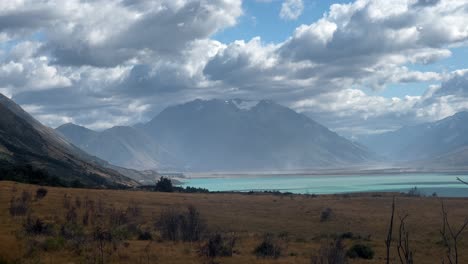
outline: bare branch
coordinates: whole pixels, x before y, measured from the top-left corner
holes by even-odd
[[[411,250],[409,240],[409,233],[406,229],[406,226],[405,221],[408,216],[407,214],[403,217],[400,216],[399,237],[397,248],[397,249],[401,264],[413,264],[413,258],[414,252]]]
[[[444,204],[441,199],[441,204],[443,221],[443,225],[440,231],[447,251],[447,258],[450,264],[458,264],[459,255],[458,254],[458,249],[459,237],[462,233],[468,226],[468,219],[465,220],[461,227],[454,232],[453,228],[450,224],[448,220],[448,214]],[[448,234],[447,232],[448,229]]]
[[[389,229],[387,235],[387,239],[385,240],[386,248],[386,263],[389,264],[390,262],[390,249],[392,240],[393,228],[394,217],[395,207],[395,197],[393,197],[392,206],[391,218],[390,220]]]
[[[457,177],[457,180],[462,183],[466,185],[468,185],[468,182],[461,179],[462,178]]]

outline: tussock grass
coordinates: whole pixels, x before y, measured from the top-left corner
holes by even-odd
[[[385,240],[392,198],[384,194],[377,196],[369,194],[349,195],[345,197],[338,195],[320,196],[312,198],[304,195],[291,195],[291,199],[281,199],[275,194],[189,193],[161,193],[137,191],[74,189],[47,187],[47,195],[41,199],[28,201],[28,213],[46,224],[63,222],[67,216],[85,230],[91,229],[95,222],[100,221],[99,214],[112,215],[113,222],[107,220],[106,225],[132,226],[134,234],[127,234],[122,230],[111,235],[122,237],[116,252],[106,259],[111,263],[203,263],[204,258],[200,256],[200,248],[210,239],[209,235],[196,239],[190,239],[186,242],[164,240],[154,226],[162,212],[171,208],[177,212],[187,212],[187,206],[191,205],[196,208],[206,227],[206,234],[235,234],[236,242],[230,257],[216,257],[215,263],[311,263],[311,258],[319,252],[324,243],[342,235],[344,248],[348,249],[358,243],[363,243],[372,247],[376,254],[372,260],[352,259],[348,263],[382,263],[385,255]],[[444,251],[439,232],[441,221],[439,199],[430,197],[397,197],[397,215],[409,214],[406,227],[411,231],[411,241],[416,253],[415,258],[416,263],[433,263],[444,255]],[[35,193],[38,186],[7,182],[0,182],[0,255],[0,259],[9,263],[25,257],[28,241],[18,232],[29,215],[11,216],[9,210],[11,198],[21,198],[23,192]],[[58,238],[50,237],[42,241],[46,249],[35,253],[34,257],[46,263],[86,263],[83,258],[78,256]],[[262,241],[266,232],[280,238],[287,233],[287,241],[282,244],[281,256],[277,259],[271,258],[258,258],[253,252]],[[461,198],[445,199],[445,206],[453,223],[462,223],[468,213],[468,199]],[[464,233],[460,246],[460,263],[468,263],[468,233]],[[333,212],[333,217],[326,221],[319,221],[324,208],[330,208]],[[141,232],[151,232],[151,239],[139,239]],[[79,232],[70,227],[62,232]],[[102,233],[108,230],[94,230],[105,239]],[[393,249],[392,258],[397,258],[397,252]],[[57,228],[56,233],[61,234]]]

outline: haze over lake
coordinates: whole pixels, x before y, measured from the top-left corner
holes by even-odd
[[[245,175],[241,176],[237,175],[224,175],[216,177],[200,177],[184,179],[183,186],[190,186],[200,188],[205,188],[211,191],[237,191],[241,192],[256,191],[273,191],[288,192],[302,194],[329,194],[363,192],[408,192],[411,188],[416,187],[424,195],[432,195],[435,191],[438,196],[463,197],[468,197],[468,186],[462,184],[456,180],[456,176],[464,177],[464,175],[436,174],[409,174],[380,174],[358,175],[322,175]]]

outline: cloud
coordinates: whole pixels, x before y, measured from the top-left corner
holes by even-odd
[[[136,59],[140,59],[153,53],[160,56],[171,56],[176,54],[192,41],[207,38],[219,30],[236,24],[237,19],[242,13],[241,0],[216,0],[212,1],[200,0],[176,1],[169,0],[151,1],[111,1],[103,0],[89,1],[79,0],[65,1],[27,0],[22,4],[5,8],[0,14],[0,31],[6,32],[11,35],[18,35],[17,31],[24,32],[37,31],[45,31],[47,36],[47,42],[43,47],[43,51],[49,53],[56,64],[76,66],[87,65],[102,67],[110,67]]]
[[[13,60],[6,62],[0,64],[0,86],[5,92],[10,94],[30,90],[45,90],[60,87],[67,87],[71,86],[72,82],[69,78],[60,73],[57,68],[51,65],[47,58],[42,56],[30,58],[28,53],[33,49],[34,44],[28,43],[18,44],[11,52],[10,57],[19,59],[15,61]],[[15,48],[30,47],[23,54]]]
[[[301,14],[302,14],[304,7],[303,1],[301,0],[285,0],[282,4],[280,12],[280,18],[284,19],[285,20],[294,20],[298,19]]]
[[[387,98],[375,95],[369,95],[361,90],[352,88],[321,94],[312,98],[299,100],[290,106],[296,110],[307,114],[335,128],[339,132],[351,137],[372,133],[380,133],[397,129],[404,125],[410,125],[416,123],[436,121],[452,115],[458,112],[468,110],[468,68],[449,73],[441,84],[433,86],[422,96],[406,96],[402,98]]]
[[[380,96],[369,96],[365,90],[383,91],[390,85],[404,85],[408,83],[420,83],[441,82],[448,77],[442,72],[414,70],[413,64],[427,65],[451,56],[450,46],[466,44],[468,33],[466,26],[468,19],[465,1],[445,1],[417,3],[413,1],[371,1],[361,0],[353,3],[332,5],[329,12],[312,24],[299,26],[285,42],[274,45],[262,43],[259,37],[248,42],[238,41],[228,45],[209,61],[204,71],[205,75],[212,80],[234,87],[239,94],[248,94],[255,97],[268,96],[273,99],[282,102],[323,122],[334,129],[341,131],[358,127],[360,131],[376,129],[381,131],[407,124],[439,118],[450,112],[444,102],[453,101],[446,98],[434,101],[441,111],[431,110],[431,106],[423,104],[422,97],[387,98]],[[373,126],[372,122],[377,123],[379,127]],[[321,107],[328,110],[318,111]]]
[[[418,6],[421,7],[432,6],[436,5],[441,1],[439,0],[417,0],[413,5],[413,6],[418,7]]]
[[[408,124],[436,119],[467,107],[466,74],[463,70],[446,72],[430,65],[452,56],[453,47],[465,48],[468,43],[468,8],[465,0],[415,1],[358,0],[347,4],[333,4],[321,18],[310,24],[299,25],[286,40],[278,43],[264,43],[261,36],[225,43],[213,39],[215,34],[235,25],[243,13],[241,0],[157,0],[87,1],[22,0],[0,2],[0,92],[7,94],[24,106],[43,122],[54,127],[70,121],[97,129],[146,121],[167,106],[199,98],[221,98],[271,99],[303,113],[346,135],[384,131]],[[409,84],[430,87],[424,96],[381,97],[380,92],[396,86],[404,89]],[[283,19],[296,20],[304,10],[303,2],[287,0],[282,3],[281,15]]]

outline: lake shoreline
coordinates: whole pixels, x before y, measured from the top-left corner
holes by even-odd
[[[212,192],[263,192],[267,191],[278,192],[289,192],[299,194],[337,194],[363,192],[401,192],[405,193],[416,186],[421,194],[429,196],[436,193],[446,197],[468,197],[468,186],[461,183],[457,180],[457,176],[449,173],[414,173],[358,174],[349,175],[339,174],[335,175],[313,174],[225,174],[213,174],[206,177],[189,177],[182,179],[182,186],[188,186],[206,189]],[[461,178],[468,178],[468,174],[464,174]]]
[[[352,170],[342,170],[338,169],[322,170],[287,171],[269,171],[235,172],[188,172],[184,174],[184,177],[174,177],[179,180],[199,178],[222,178],[255,177],[276,177],[293,176],[298,177],[302,176],[306,177],[319,176],[346,176],[369,175],[376,175],[374,176],[384,175],[419,174],[431,174],[454,175],[468,175],[468,169],[446,169],[436,170],[393,168],[386,169],[374,169]]]

